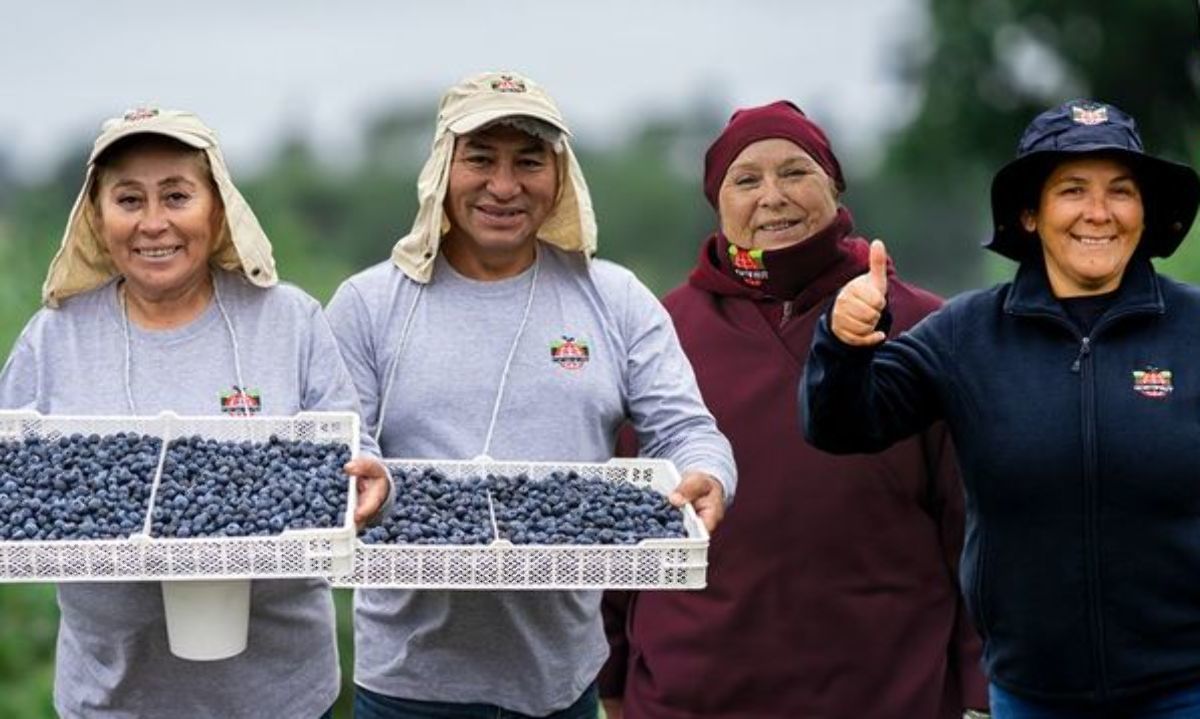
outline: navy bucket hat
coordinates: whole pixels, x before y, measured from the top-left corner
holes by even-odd
[[[1145,209],[1145,228],[1141,241],[1142,248],[1152,256],[1167,257],[1173,253],[1190,229],[1200,203],[1200,177],[1191,167],[1154,157],[1145,153],[1134,119],[1113,105],[1086,100],[1074,100],[1039,114],[1024,131],[1018,146],[1017,158],[996,172],[991,189],[993,236],[984,246],[1011,259],[1022,261],[1039,247],[1037,238],[1026,231],[1021,224],[1021,212],[1036,206],[1042,185],[1057,163],[1084,154],[1101,154],[1114,157],[1129,165],[1139,186]]]

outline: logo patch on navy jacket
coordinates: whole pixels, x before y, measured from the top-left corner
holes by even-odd
[[[586,341],[564,335],[559,339],[550,343],[551,358],[553,362],[564,369],[571,370],[579,370],[590,360],[590,350]]]
[[[1172,374],[1170,370],[1161,369],[1148,365],[1145,369],[1132,371],[1133,383],[1133,389],[1144,396],[1155,399],[1164,399],[1173,391]]]

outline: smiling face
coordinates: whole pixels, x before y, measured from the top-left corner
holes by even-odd
[[[518,273],[532,262],[537,232],[552,211],[558,192],[558,175],[555,155],[547,142],[507,125],[495,125],[458,138],[455,146],[444,207],[452,225],[443,245],[448,261],[463,274],[480,279],[493,279]]]
[[[802,242],[830,224],[837,213],[837,198],[834,182],[807,152],[789,140],[774,138],[752,143],[744,148],[730,166],[719,189],[718,208],[722,231],[730,242],[743,248],[773,250]]]
[[[207,284],[209,277],[208,261],[224,219],[221,205],[206,165],[196,151],[162,142],[136,145],[109,162],[99,165],[93,202],[100,221],[100,234],[118,272],[124,277],[127,291],[137,298],[155,302],[183,296]]]
[[[1140,190],[1129,167],[1122,162],[1101,156],[1093,156],[1063,162],[1055,167],[1043,185],[1037,210],[1023,212],[1022,223],[1027,232],[1036,232],[1040,239],[1051,286],[1056,297],[1067,297],[1100,294],[1117,289],[1129,260],[1139,244],[1144,228],[1144,208]]]

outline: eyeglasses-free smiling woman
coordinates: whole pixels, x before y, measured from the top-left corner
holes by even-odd
[[[1200,375],[1195,368],[1200,346],[1200,290],[1157,274],[1150,258],[1171,256],[1193,223],[1200,197],[1200,181],[1194,169],[1145,154],[1133,119],[1112,105],[1078,99],[1047,111],[1033,120],[1021,139],[1017,158],[997,172],[991,189],[995,231],[987,247],[1020,263],[1014,281],[958,297],[909,331],[889,339],[883,243],[872,247],[871,271],[847,283],[816,333],[801,390],[801,408],[810,442],[832,452],[875,452],[941,418],[950,426],[958,450],[967,499],[967,532],[960,585],[984,641],[993,715],[998,719],[1037,717],[1175,719],[1200,716],[1200,486],[1195,475],[1200,462]]]
[[[78,415],[152,415],[168,409],[182,415],[219,415],[228,407],[221,394],[237,396],[237,410],[288,416],[304,410],[359,411],[357,395],[319,304],[297,288],[278,283],[268,238],[230,178],[212,130],[190,113],[145,107],[106,122],[89,159],[85,180],[43,290],[44,306],[23,329],[0,376],[0,408]],[[55,708],[68,718],[186,716],[218,719],[323,716],[340,691],[333,606],[329,584],[319,579],[252,581],[248,648],[237,657],[194,663],[175,657],[169,650],[160,583],[63,584],[57,589],[61,616],[56,656]],[[363,436],[361,457],[346,466],[360,487],[359,523],[377,514],[389,494],[390,482],[372,438]]]

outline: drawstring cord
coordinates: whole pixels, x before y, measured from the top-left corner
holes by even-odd
[[[379,445],[390,395],[394,382],[396,370],[399,365],[402,351],[406,344],[409,331],[417,307],[425,286],[424,284],[418,284],[417,291],[407,314],[401,331],[401,335],[389,369],[387,373],[387,378],[381,400],[374,436],[375,441]]]
[[[137,415],[136,407],[132,391],[132,346],[130,323],[127,302],[126,291],[123,286],[118,292],[120,300],[123,322],[122,326],[124,337],[124,367],[125,390],[128,407],[131,415]],[[217,279],[214,275],[212,279],[213,298],[227,331],[232,346],[235,374],[238,391],[246,392],[240,361],[240,352],[236,334],[230,317],[221,299]],[[248,415],[250,409],[244,403],[240,406],[242,413]]]
[[[529,291],[521,320],[507,356],[493,405],[490,419],[481,454],[487,457],[490,450],[509,374],[518,347],[529,320],[538,282],[541,259],[541,252],[536,252]],[[425,285],[420,284],[403,324],[400,338],[389,369],[381,402],[379,416],[374,434],[377,444],[380,440],[389,399],[403,350],[407,342],[409,330]]]
[[[481,456],[490,456],[489,453],[507,381],[513,360],[521,338],[527,325],[536,291],[540,262],[540,254],[535,260],[530,289],[520,324],[512,343],[505,363],[494,403],[484,444],[481,452]]]

